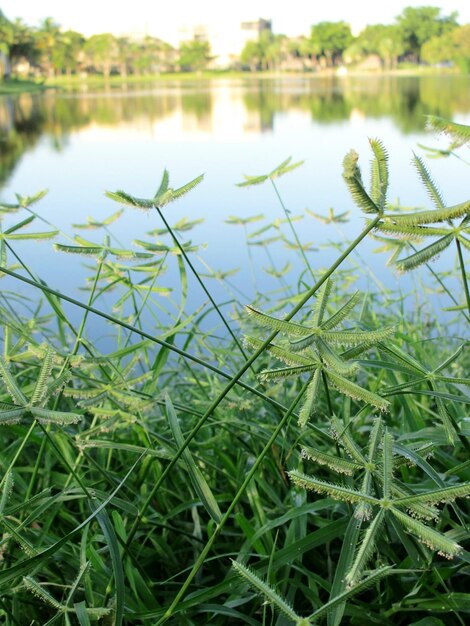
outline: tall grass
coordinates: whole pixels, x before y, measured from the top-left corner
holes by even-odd
[[[230,220],[245,227],[247,242],[264,249],[278,287],[274,295],[259,294],[254,303],[241,302],[228,274],[201,267],[197,246],[184,239],[198,221],[183,220],[171,226],[165,207],[202,182],[202,176],[173,189],[166,171],[153,198],[140,198],[123,191],[106,192],[123,207],[154,212],[156,229],[130,247],[123,247],[112,233],[121,212],[74,227],[98,231],[95,237],[69,236],[50,225],[28,229],[44,220],[36,206],[44,193],[0,205],[4,225],[0,238],[0,269],[7,284],[27,287],[28,299],[19,298],[13,289],[1,292],[2,354],[0,358],[2,446],[0,462],[0,617],[7,626],[30,624],[196,624],[308,625],[323,621],[329,624],[467,624],[470,603],[467,587],[470,478],[468,408],[469,364],[467,336],[470,302],[465,257],[469,247],[470,201],[448,207],[423,158],[414,156],[414,165],[432,203],[431,209],[410,213],[388,203],[388,156],[382,142],[373,139],[370,185],[365,186],[356,152],[346,154],[342,172],[354,203],[367,216],[364,227],[351,242],[340,243],[336,260],[325,271],[306,250],[275,180],[300,164],[287,160],[266,175],[246,176],[241,186],[270,183],[282,217],[273,224],[259,226],[259,218]],[[423,270],[427,288],[414,295],[419,307],[407,311],[403,297],[380,286],[376,293],[352,293],[342,264],[354,255],[357,273],[372,271],[361,266],[360,245],[367,236],[377,237],[399,271]],[[25,239],[52,240],[58,253],[83,256],[89,273],[83,300],[57,290],[23,262],[17,243]],[[284,238],[306,266],[298,281],[287,280],[289,265],[277,267],[270,252],[272,239]],[[451,134],[450,154],[468,141],[468,128],[433,119],[436,129]],[[448,300],[449,310],[423,316],[430,284]],[[113,349],[101,355],[96,342],[97,317],[113,330]],[[455,246],[455,276],[440,270],[435,257]],[[179,278],[179,288],[171,295],[161,281],[170,264]],[[203,307],[189,311],[188,291],[198,288],[207,300]],[[330,228],[348,218],[346,212],[313,216]],[[213,295],[211,279],[222,282],[231,300],[223,305]],[[69,315],[70,306],[82,317]]]

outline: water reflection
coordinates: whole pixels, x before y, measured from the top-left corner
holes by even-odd
[[[0,98],[0,184],[6,183],[23,154],[30,150],[43,138],[49,140],[54,150],[63,150],[71,133],[93,126],[128,126],[147,128],[159,135],[176,137],[193,133],[219,137],[266,133],[273,129],[277,116],[292,111],[304,112],[316,124],[334,124],[348,119],[389,118],[404,133],[422,131],[423,115],[430,114],[452,118],[455,114],[470,112],[469,79],[463,76],[421,77],[389,77],[373,76],[361,78],[330,78],[324,79],[288,78],[237,81],[171,82],[145,87],[137,86],[94,93],[49,93],[42,95],[23,94],[17,97]]]

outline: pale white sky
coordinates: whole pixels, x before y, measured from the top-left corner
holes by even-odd
[[[262,17],[272,19],[274,32],[292,35],[308,34],[311,25],[323,20],[334,21],[343,20],[350,23],[355,33],[368,23],[391,23],[405,6],[439,5],[445,15],[458,10],[460,23],[470,23],[470,4],[469,0],[305,0],[291,0],[284,2],[276,0],[177,0],[162,2],[154,0],[82,0],[78,3],[67,0],[0,0],[0,9],[10,19],[21,17],[28,25],[35,26],[45,17],[53,17],[63,28],[71,28],[88,36],[93,33],[112,32],[116,34],[145,33],[157,36],[169,42],[174,42],[179,26],[204,23],[219,24],[230,21],[238,22]]]

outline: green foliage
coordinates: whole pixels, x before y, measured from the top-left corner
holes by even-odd
[[[267,380],[299,375],[306,372],[311,372],[310,380],[299,416],[299,425],[304,426],[315,412],[323,376],[342,393],[354,399],[368,403],[381,410],[386,410],[389,404],[387,400],[347,379],[351,375],[357,370],[357,364],[334,350],[331,346],[353,346],[363,351],[388,338],[394,330],[390,328],[376,331],[348,330],[333,330],[345,320],[357,301],[357,294],[353,296],[337,311],[332,315],[325,317],[329,298],[332,288],[332,280],[327,280],[315,303],[312,325],[306,325],[278,319],[257,310],[250,306],[246,307],[248,313],[255,319],[257,324],[287,335],[290,339],[289,343],[277,345],[271,343],[266,347],[269,352],[288,365],[288,367],[260,371],[260,379]],[[247,343],[257,349],[261,343],[252,337],[246,337]]]
[[[424,6],[420,7],[406,7],[397,18],[398,29],[406,44],[409,51],[419,60],[422,45],[427,41],[433,37],[448,33],[457,27],[457,13],[453,12],[448,16],[441,16],[441,8],[430,6]]]
[[[25,236],[41,216],[31,209],[44,192],[0,205],[1,218],[13,222],[2,229],[2,274],[42,293],[42,303],[3,289],[1,305],[0,412],[2,443],[0,486],[0,620],[9,626],[25,623],[91,624],[102,618],[117,624],[132,623],[201,625],[291,623],[308,626],[323,620],[330,626],[347,623],[404,625],[428,620],[464,624],[468,611],[467,572],[468,499],[470,495],[468,406],[469,366],[465,309],[442,313],[446,325],[426,315],[425,300],[432,283],[415,294],[417,306],[408,311],[403,297],[387,289],[347,295],[353,272],[340,266],[371,231],[388,247],[434,240],[399,262],[413,266],[433,257],[436,247],[456,242],[462,284],[466,287],[465,258],[468,246],[468,201],[448,207],[424,160],[416,155],[412,161],[429,200],[429,209],[407,211],[387,204],[389,177],[387,153],[380,141],[373,139],[370,184],[365,187],[354,151],[345,157],[344,178],[354,201],[368,217],[363,230],[325,271],[323,254],[311,253],[312,287],[300,294],[311,275],[293,276],[289,258],[264,269],[279,281],[275,295],[263,293],[242,313],[232,292],[230,319],[211,296],[204,279],[217,277],[229,291],[232,271],[197,272],[188,255],[199,246],[179,239],[199,222],[181,217],[171,227],[160,209],[190,192],[202,180],[201,176],[174,190],[165,171],[154,197],[140,198],[123,191],[107,192],[111,199],[127,206],[151,210],[164,220],[135,243],[140,252],[116,243],[112,229],[122,210],[102,220],[89,218],[75,228],[105,230],[92,241],[78,235],[55,247],[86,256],[86,300],[80,300],[55,290],[23,262],[21,273],[7,264],[6,252],[22,262],[18,241],[53,237],[55,228]],[[303,218],[289,213],[281,200],[285,214],[268,224],[262,215],[229,218],[230,223],[244,227],[248,243],[270,251],[268,238]],[[270,182],[278,195],[275,179],[301,165],[288,159],[266,175],[246,177],[241,186]],[[208,300],[194,311],[188,308],[188,293],[194,287],[188,267]],[[432,123],[462,143],[468,130],[438,119]],[[343,213],[309,214],[327,227],[346,218],[348,206]],[[452,293],[455,275],[434,272],[439,289]],[[161,280],[170,264],[180,283],[171,292]],[[95,319],[106,319],[106,352],[102,355]],[[237,336],[243,333],[254,352],[250,357],[241,352]],[[78,325],[68,307],[83,313]],[[299,253],[306,245],[296,241],[290,244]],[[386,417],[374,417],[374,408],[387,412]],[[461,322],[457,333],[446,320]],[[282,363],[273,369],[272,356]]]
[[[208,42],[195,40],[182,43],[180,49],[180,56],[177,63],[185,70],[201,71],[205,68],[211,59],[210,52],[210,46]]]
[[[329,22],[325,21],[312,26],[310,35],[314,51],[317,55],[325,58],[327,65],[334,65],[337,59],[342,53],[351,43],[353,39],[349,25],[342,21],[338,22]]]

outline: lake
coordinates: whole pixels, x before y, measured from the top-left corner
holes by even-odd
[[[359,152],[364,176],[367,180],[370,157],[368,137],[380,137],[390,154],[391,189],[389,199],[407,206],[431,207],[410,163],[413,151],[425,154],[418,144],[446,148],[448,141],[425,132],[425,115],[433,114],[470,124],[470,77],[446,75],[415,78],[389,76],[313,78],[295,77],[168,81],[97,91],[89,89],[0,98],[0,200],[14,203],[16,193],[26,195],[48,187],[49,193],[35,208],[40,216],[64,232],[56,240],[70,244],[66,237],[77,233],[95,242],[103,241],[103,231],[78,230],[70,225],[85,223],[88,215],[100,221],[120,208],[104,196],[104,191],[121,189],[140,197],[153,197],[165,168],[170,172],[171,186],[178,187],[204,172],[204,181],[188,195],[164,209],[171,225],[186,217],[205,221],[181,237],[201,246],[193,258],[199,272],[240,270],[231,277],[228,292],[214,281],[209,283],[219,301],[235,297],[242,303],[250,302],[257,290],[266,293],[280,285],[272,273],[292,265],[284,280],[296,291],[297,277],[303,266],[299,254],[283,241],[273,241],[272,246],[246,245],[246,234],[271,226],[249,240],[254,244],[284,235],[284,239],[293,240],[281,206],[271,183],[243,189],[236,186],[247,175],[266,174],[289,156],[305,164],[277,181],[277,188],[292,218],[315,273],[335,259],[344,242],[358,233],[365,219],[352,203],[341,177],[343,157],[352,147]],[[51,285],[76,296],[88,272],[77,257],[54,252],[50,243],[12,242],[22,260]],[[416,277],[399,278],[386,264],[388,255],[376,255],[377,242],[367,241],[346,269],[362,288],[377,286],[377,279],[388,287],[412,288]],[[468,166],[455,159],[428,160],[448,206],[468,199]],[[128,210],[111,228],[119,245],[128,246],[136,238],[155,242],[159,236],[145,234],[162,226],[156,214]],[[332,207],[336,213],[351,211],[347,224],[325,224],[307,211],[325,216]],[[178,283],[178,272],[174,258],[160,284],[171,289]],[[205,296],[191,283],[188,313],[205,301]],[[227,223],[234,216],[243,220],[258,216],[245,226]],[[11,214],[4,219],[4,230],[21,218]],[[177,291],[167,299],[176,312],[178,299]],[[48,229],[37,220],[29,230]],[[20,289],[12,280],[5,279],[9,289]],[[451,267],[454,252],[442,261]],[[358,275],[355,266],[359,263],[363,269]],[[36,299],[26,287],[24,294]],[[444,299],[439,305],[451,304]]]

